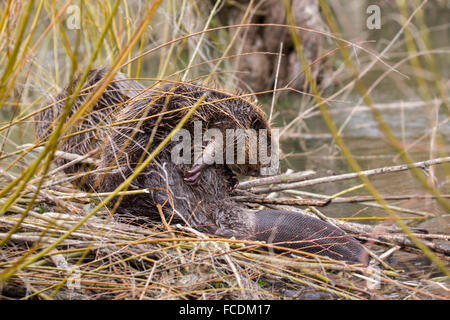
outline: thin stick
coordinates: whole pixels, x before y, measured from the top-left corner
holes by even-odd
[[[315,206],[322,207],[328,205],[331,201],[331,199],[325,200],[298,199],[279,198],[275,199],[255,196],[251,197],[252,196],[238,196],[231,198],[234,200],[240,202],[248,202],[262,204],[279,204],[286,205],[309,206]]]
[[[274,91],[273,93],[271,105],[269,118],[269,122],[271,122],[273,113],[274,106],[276,98],[277,88],[278,79],[280,66],[282,58],[283,44],[283,42],[281,42],[280,45],[279,55],[278,60],[275,78],[274,85]]]
[[[51,171],[45,177],[49,177],[63,170],[76,164],[84,161],[89,162],[100,162],[97,160],[95,160],[89,157],[99,152],[97,148],[93,150],[82,156],[78,156],[78,158],[74,159],[63,165],[58,167]]]
[[[335,198],[331,200],[331,203],[353,203],[371,201],[376,201],[376,199],[372,196],[354,196],[350,197],[341,197]],[[431,195],[394,195],[390,196],[384,195],[386,196],[382,196],[384,200],[401,200],[422,199],[434,199],[435,197]],[[441,197],[446,198],[450,198],[450,194],[444,194],[446,195],[441,195]]]
[[[271,184],[286,183],[296,182],[304,180],[316,174],[316,172],[311,170],[306,171],[297,172],[290,174],[285,174],[269,177],[250,180],[243,182],[239,183],[237,189],[243,190],[258,186]]]
[[[429,104],[429,102],[418,100],[419,101],[400,102],[396,102],[373,104],[377,109],[381,111],[386,110],[410,109],[423,108]],[[371,111],[370,107],[363,105],[357,105],[352,107],[338,108],[332,109],[328,112],[331,114],[341,114],[353,111],[354,112],[367,112]],[[305,114],[305,118],[308,118],[320,115],[320,111],[313,111],[306,115]],[[432,101],[438,104],[443,103],[443,99],[435,99]]]
[[[202,32],[200,38],[190,59],[187,70],[186,71],[182,78],[182,81],[185,81],[187,77],[188,73],[190,69],[189,67],[193,64],[194,60],[196,57],[205,36],[205,32],[208,28],[212,18],[214,15],[218,7],[222,0],[218,0],[213,7],[203,30],[203,34]]]
[[[431,213],[417,210],[413,210],[396,206],[391,205],[387,205],[391,210],[423,216],[429,217],[431,216],[435,217]],[[322,199],[326,199],[330,198],[329,196],[320,194],[303,191],[295,190],[287,190],[286,193],[290,193],[296,195],[304,196]],[[375,202],[361,202],[362,205],[379,208],[384,208],[379,203]],[[331,196],[332,200],[337,199],[332,197]],[[386,202],[386,199],[382,199],[385,200]]]
[[[391,166],[373,169],[364,171],[348,173],[334,176],[330,176],[313,179],[294,183],[282,184],[273,187],[254,189],[250,191],[257,193],[266,193],[291,189],[293,189],[319,184],[351,179],[357,178],[360,176],[367,176],[390,173],[408,170],[410,167],[407,165],[399,165],[395,166]],[[450,157],[445,157],[443,158],[438,158],[420,162],[417,162],[410,164],[414,167],[421,168],[425,168],[429,166],[450,162]]]
[[[74,161],[73,165],[74,164],[78,162],[82,162],[88,164],[92,164],[98,166],[100,161],[90,158],[89,157],[96,150],[91,151],[89,154],[81,156],[81,155],[65,152],[58,150],[53,154],[57,157],[60,157],[70,161]],[[37,152],[41,152],[44,148],[45,147],[37,147],[31,150],[32,151]],[[29,147],[33,145],[30,144],[25,144],[18,147],[20,149],[24,149]]]

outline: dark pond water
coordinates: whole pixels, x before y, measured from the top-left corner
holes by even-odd
[[[440,96],[430,72],[425,79],[433,101],[425,104],[408,60],[397,69],[409,78],[396,74],[385,78],[374,88],[370,95],[397,139],[407,146],[413,145],[409,150],[409,154],[413,161],[421,161],[442,156],[436,152],[436,148],[447,155],[450,153],[450,126],[447,112],[439,100]],[[357,90],[351,90],[335,98],[343,102],[330,102],[328,108],[338,129],[346,122],[342,132],[345,142],[363,170],[395,165],[403,163],[394,149],[386,143],[380,130],[370,111],[359,111],[352,113],[352,107],[356,105],[364,105]],[[346,173],[352,171],[348,164],[334,144],[323,120],[319,114],[315,116],[303,118],[300,126],[297,124],[284,131],[281,144],[284,156],[283,169],[290,168],[296,170],[315,170],[318,176]],[[396,10],[388,10],[391,4],[382,6],[382,26],[380,30],[367,31],[364,20],[349,21],[359,15],[367,5],[353,6],[347,17],[347,21],[342,21],[341,26],[345,39],[352,40],[370,39],[376,41],[368,46],[375,52],[381,52],[395,36],[400,29],[399,18]],[[426,7],[425,15],[431,47],[435,49],[448,49],[450,45],[450,7],[442,7],[431,1]],[[381,195],[426,194],[424,187],[407,171],[393,174],[373,176],[369,178]],[[298,95],[283,95],[278,98],[274,120],[275,126],[285,129],[300,113],[314,105],[310,98]],[[366,216],[387,216],[381,209],[358,204],[337,204],[322,210],[333,217]],[[450,222],[449,214],[433,200],[418,200],[391,201],[390,204],[405,208],[440,215],[445,221]],[[313,186],[304,190],[327,195],[331,195],[361,183],[358,179]],[[448,93],[449,89],[450,61],[450,53],[432,55],[438,67],[438,75]],[[383,58],[391,65],[409,56],[402,34]],[[450,180],[449,171],[444,172],[444,165],[434,166],[435,184],[441,194],[450,194]],[[448,225],[439,219],[429,219],[418,223],[434,232],[449,233]],[[376,66],[361,79],[369,88],[386,69],[381,66]],[[347,83],[348,79],[322,92],[324,97],[329,97]],[[361,71],[371,57],[359,52],[356,61]],[[433,127],[437,127],[436,132],[441,139],[437,147],[432,145],[437,141],[433,137]],[[269,109],[271,98],[266,97],[261,100],[265,108]],[[345,196],[368,194],[364,189],[360,189]],[[428,71],[426,59],[420,59],[424,72]],[[331,57],[338,66],[341,62],[338,57]]]

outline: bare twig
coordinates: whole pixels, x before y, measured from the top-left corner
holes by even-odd
[[[99,160],[93,159],[86,155],[81,156],[76,154],[65,152],[59,150],[55,151],[55,157],[60,157],[70,161],[74,161],[70,165],[80,162],[88,164],[90,164],[98,166],[99,164]],[[32,151],[37,152],[41,152],[44,148],[45,147],[37,147],[31,150]],[[18,147],[20,149],[24,149],[29,147],[33,145],[30,144],[25,144]],[[95,153],[96,150],[93,150],[92,153]],[[90,152],[89,155],[93,155]]]
[[[376,201],[376,199],[372,196],[354,196],[350,197],[343,197],[333,198],[330,203],[353,203],[371,201]],[[431,195],[385,195],[381,197],[385,200],[400,200],[421,199],[434,199],[435,197]],[[444,194],[446,195],[441,195],[441,197],[446,198],[450,198],[450,194]]]
[[[367,176],[390,173],[408,170],[410,166],[406,165],[399,165],[395,166],[391,166],[373,169],[359,172],[360,173],[355,172],[333,176],[329,176],[293,183],[284,184],[280,184],[272,187],[251,189],[252,192],[257,193],[267,193],[276,191],[280,191],[290,189],[294,189],[313,185],[351,179],[356,178],[361,175],[362,176]],[[450,162],[450,157],[445,157],[443,158],[438,158],[420,162],[416,162],[412,164],[415,167],[426,169],[429,166]]]
[[[252,197],[238,196],[233,198],[234,200],[240,202],[248,202],[262,204],[281,204],[286,205],[309,206],[315,206],[322,207],[328,205],[331,201],[331,199],[327,200],[323,200],[295,199],[290,199],[282,198],[274,199],[266,198]]]
[[[302,181],[316,174],[316,172],[311,170],[306,171],[297,172],[290,174],[284,174],[271,177],[262,178],[250,180],[239,183],[237,189],[243,190],[258,186],[272,184],[285,183],[289,183],[293,182]]]

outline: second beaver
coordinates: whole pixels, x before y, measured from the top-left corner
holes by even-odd
[[[247,161],[250,157],[246,146],[246,162],[239,164],[227,164],[213,163],[208,165],[201,160],[210,154],[212,142],[206,140],[201,158],[191,158],[191,165],[173,163],[171,152],[177,141],[172,141],[162,149],[149,165],[131,182],[129,189],[147,189],[149,193],[126,196],[122,198],[118,209],[120,213],[159,219],[157,205],[161,205],[167,221],[181,222],[202,231],[220,236],[263,241],[300,249],[332,258],[356,263],[365,262],[365,250],[361,244],[341,230],[318,219],[294,212],[275,210],[252,210],[230,199],[229,195],[236,182],[233,172],[245,175],[258,175],[264,164],[257,162],[252,164]],[[158,87],[146,89],[131,98],[126,97],[123,107],[115,109],[113,124],[101,133],[103,142],[100,148],[100,165],[97,171],[103,172],[95,175],[94,190],[106,192],[113,191],[131,175],[135,169],[175,127],[192,106],[202,99],[204,100],[184,127],[189,132],[194,133],[196,121],[200,121],[204,130],[214,128],[226,134],[227,129],[266,129],[270,137],[270,127],[260,107],[238,96],[190,83],[174,83]],[[223,144],[222,149],[214,147],[212,153],[223,151]],[[103,95],[108,94],[108,89]]]

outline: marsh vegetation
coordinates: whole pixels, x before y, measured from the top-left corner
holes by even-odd
[[[9,299],[449,299],[449,290],[450,136],[449,116],[450,10],[448,0],[379,1],[380,26],[369,27],[368,1],[274,1],[270,0],[220,1],[158,0],[64,1],[57,0],[15,1],[0,2],[0,298]],[[125,73],[131,80],[138,79],[146,88],[165,83],[196,82],[256,99],[269,117],[272,128],[280,128],[281,176],[268,180],[243,177],[231,197],[252,208],[289,208],[319,217],[356,236],[370,252],[371,262],[368,267],[302,255],[296,250],[267,245],[265,250],[257,242],[216,237],[187,226],[160,221],[143,224],[133,219],[119,218],[107,203],[118,196],[145,191],[123,189],[102,193],[80,191],[76,174],[67,174],[58,158],[88,166],[99,160],[94,154],[78,155],[60,151],[60,146],[74,131],[78,122],[91,113],[94,103],[117,72]],[[93,67],[108,67],[107,79],[88,96],[82,110],[56,122],[49,140],[34,140],[35,117],[76,76],[86,74]],[[78,95],[82,87],[73,87],[71,92]],[[72,101],[69,97],[64,106],[70,110]]]

